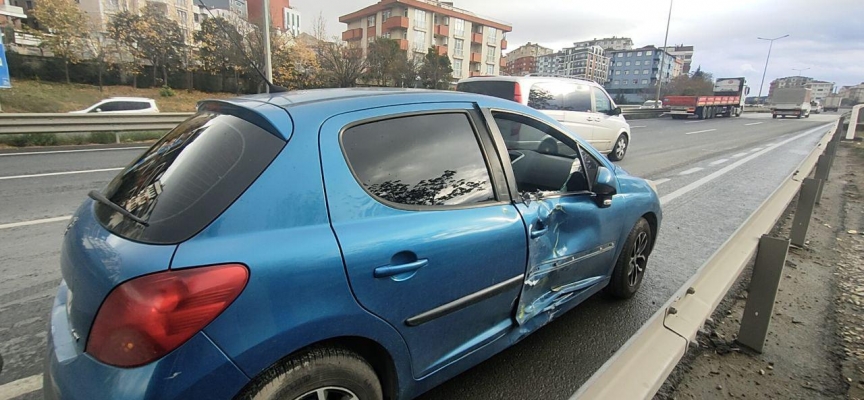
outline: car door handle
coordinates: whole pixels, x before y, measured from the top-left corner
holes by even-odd
[[[531,226],[531,228],[529,232],[529,236],[531,239],[535,239],[541,236],[542,236],[548,232],[548,226],[544,224],[538,222]]]
[[[382,266],[374,269],[373,274],[375,278],[380,278],[403,274],[415,271],[427,265],[428,263],[428,259],[420,259],[413,262],[403,264]]]

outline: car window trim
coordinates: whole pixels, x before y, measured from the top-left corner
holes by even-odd
[[[355,121],[342,127],[338,134],[339,149],[352,176],[360,188],[375,201],[392,208],[405,211],[443,211],[489,207],[510,204],[510,200],[499,199],[489,161],[480,138],[477,124],[471,116],[469,108],[447,108],[443,109],[422,110],[402,112],[367,118]],[[356,171],[347,156],[343,140],[344,134],[350,128],[371,123],[413,116],[422,116],[440,114],[453,114],[456,113],[465,115],[473,131],[475,140],[486,167],[495,200],[479,203],[451,205],[414,205],[398,203],[382,198],[370,192],[360,179]]]
[[[494,121],[494,117],[493,112],[504,113],[521,116],[546,126],[559,133],[563,139],[555,138],[567,144],[576,147],[576,154],[581,164],[581,171],[589,185],[589,189],[585,191],[566,192],[542,196],[545,198],[552,198],[587,195],[594,195],[593,190],[594,183],[588,179],[587,171],[579,149],[582,145],[579,141],[572,138],[553,125],[551,125],[542,120],[530,115],[516,111],[492,107],[490,108],[484,108],[484,114],[495,127],[497,134],[496,143],[500,140],[498,153],[502,160],[505,169],[505,173],[509,170],[509,174],[504,174],[507,175],[510,186],[512,198],[522,200],[522,196],[519,193],[509,156],[506,150],[506,145],[501,134]],[[505,150],[502,153],[501,149]]]

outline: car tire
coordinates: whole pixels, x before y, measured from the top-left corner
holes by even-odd
[[[629,146],[629,141],[626,135],[620,134],[616,140],[614,145],[607,157],[613,161],[619,161],[623,159]]]
[[[237,398],[245,400],[297,400],[318,399],[317,391],[325,391],[325,397],[330,398],[340,394],[344,397],[365,400],[383,400],[381,384],[375,372],[368,362],[357,354],[346,349],[328,348],[315,348],[280,362],[269,368],[255,379]]]
[[[773,117],[771,118],[776,119],[777,117],[777,115],[775,114],[771,116]]]
[[[648,257],[652,249],[652,232],[646,219],[640,218],[630,232],[616,263],[606,290],[608,294],[616,298],[625,299],[633,297],[641,285],[647,267]]]

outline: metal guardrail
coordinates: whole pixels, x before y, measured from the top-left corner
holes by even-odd
[[[172,129],[181,122],[190,117],[193,113],[152,113],[130,114],[84,114],[50,113],[12,113],[8,114],[0,114],[0,135],[40,133],[110,132],[159,131]]]
[[[758,249],[776,250],[776,238],[765,236],[774,226],[797,193],[806,179],[817,165],[816,185],[821,187],[821,179],[826,179],[837,143],[840,137],[843,119],[849,114],[843,116],[821,139],[817,146],[769,197],[687,282],[572,396],[570,400],[617,399],[651,399],[684,355],[690,342],[694,340],[699,329],[725,296]],[[765,251],[757,260],[773,257],[772,251]],[[754,271],[761,268],[756,264]],[[763,266],[761,270],[772,268]]]
[[[622,114],[625,118],[630,119],[639,119],[656,118],[661,117],[665,113],[670,110],[665,108],[655,109],[626,108],[622,108]]]

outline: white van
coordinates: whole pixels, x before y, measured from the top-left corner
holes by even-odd
[[[487,76],[462,79],[457,84],[457,91],[483,94],[515,101],[538,110],[554,118],[570,129],[574,133],[590,143],[611,160],[616,161],[623,159],[630,144],[630,127],[614,102],[602,87],[595,82],[577,79],[554,77],[533,77]]]

